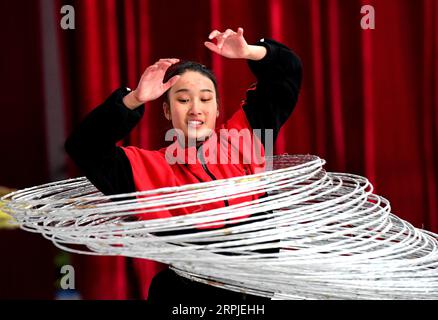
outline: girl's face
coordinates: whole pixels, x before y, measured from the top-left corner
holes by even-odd
[[[163,104],[163,108],[166,118],[172,121],[173,127],[182,131],[186,138],[200,140],[204,140],[215,128],[216,120],[219,115],[215,88],[213,82],[207,77],[198,72],[192,71],[187,71],[181,75],[177,83],[170,89],[168,97],[170,106],[166,103]]]

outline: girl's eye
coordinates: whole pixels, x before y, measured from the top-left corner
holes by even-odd
[[[201,99],[202,102],[207,102],[213,100],[211,98],[207,98],[205,99]]]
[[[179,99],[177,100],[181,103],[186,103],[190,100],[186,99]]]

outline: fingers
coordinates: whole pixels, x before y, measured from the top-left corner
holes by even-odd
[[[219,49],[221,49],[225,41],[229,36],[237,34],[232,30],[231,29],[227,29],[218,39],[217,45]]]
[[[174,58],[170,58],[168,59],[161,59],[154,64],[155,65],[157,65],[159,67],[163,67],[167,69],[169,67],[173,64],[179,62],[179,59]]]
[[[215,38],[216,38],[217,42],[217,47],[219,50],[222,49],[223,45],[228,37],[235,35],[239,36],[243,36],[243,28],[239,27],[237,31],[237,33],[231,29],[227,29],[225,32],[221,33],[220,31],[216,30],[212,31],[209,36],[210,41],[211,40]],[[215,52],[216,52],[211,45],[207,45],[207,42],[204,44],[210,49]]]
[[[154,64],[158,69],[168,70],[167,69],[173,64],[167,61],[159,61]]]
[[[147,68],[145,72],[161,71],[164,72],[172,65],[179,62],[180,60],[176,58],[164,58],[166,59],[161,59],[156,62],[152,65]]]
[[[217,30],[215,30],[210,33],[209,38],[210,40],[214,38],[221,33]]]
[[[208,38],[210,39],[210,40],[219,36],[223,36],[226,35],[228,36],[230,34],[235,34],[237,33],[232,30],[232,29],[228,29],[223,33],[219,32],[221,31],[216,30],[212,31],[209,36]]]
[[[174,64],[180,61],[179,60],[178,58],[163,58],[165,59],[161,59],[157,62],[168,62],[172,64]]]
[[[204,44],[207,48],[216,53],[220,54],[220,50],[217,46],[217,45],[211,42],[206,42],[208,41],[204,42]]]
[[[166,91],[170,88],[178,81],[181,76],[180,75],[176,75],[174,76],[168,80],[164,85],[163,83],[163,87],[164,91]]]
[[[232,34],[236,34],[236,32],[235,32],[231,29],[227,29],[225,33],[225,36],[228,36]]]

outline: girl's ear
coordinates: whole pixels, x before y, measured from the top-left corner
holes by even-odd
[[[170,106],[165,102],[163,102],[163,111],[165,116],[167,120],[171,121],[171,117]]]
[[[217,110],[217,114],[216,118],[218,118],[220,113],[219,114],[219,110]]]

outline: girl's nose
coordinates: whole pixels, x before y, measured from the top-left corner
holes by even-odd
[[[200,104],[199,102],[195,100],[195,101],[192,102],[189,111],[190,114],[199,114],[201,113],[201,109]]]

